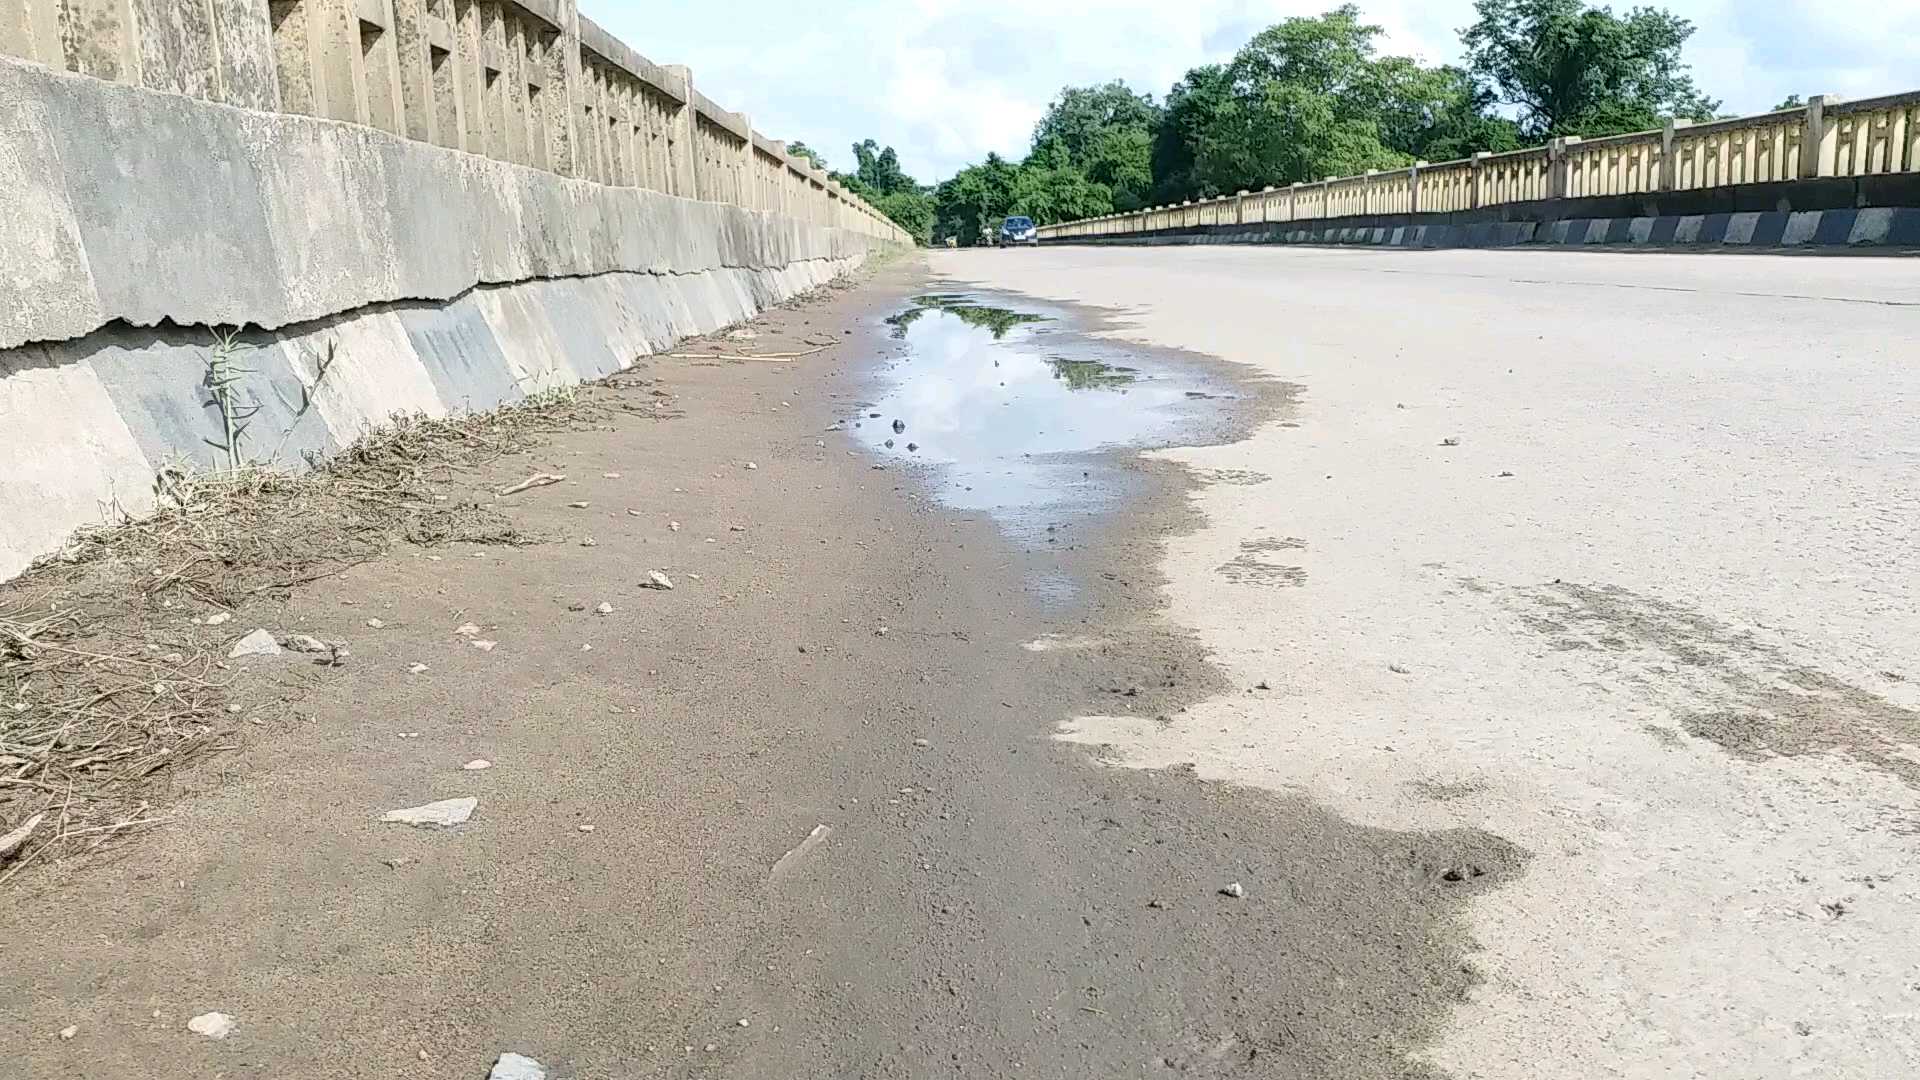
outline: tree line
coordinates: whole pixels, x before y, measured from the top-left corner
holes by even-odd
[[[1577,0],[1475,0],[1475,21],[1460,32],[1463,63],[1427,67],[1410,58],[1379,54],[1380,27],[1367,23],[1352,3],[1313,17],[1289,18],[1254,35],[1229,62],[1191,68],[1159,101],[1120,82],[1063,88],[1036,125],[1027,157],[1015,163],[994,153],[935,186],[923,186],[901,172],[894,152],[867,141],[855,146],[856,171],[834,175],[923,242],[973,244],[1008,214],[1024,214],[1043,224],[1292,183],[1516,149],[1563,136],[1591,137],[1660,127],[1666,118],[1711,119],[1721,106],[1697,88],[1680,53],[1695,27],[1664,9],[1638,7],[1621,14]]]

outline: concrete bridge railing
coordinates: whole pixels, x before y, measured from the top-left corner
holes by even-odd
[[[733,324],[854,268],[876,250],[912,242],[895,224],[700,92],[686,69],[656,66],[579,15],[569,0],[0,0],[0,457],[0,577],[14,573],[85,525],[153,509],[163,469],[301,468],[403,414],[437,416],[495,407],[623,369],[686,338]],[[250,417],[244,431],[221,422],[237,410]]]
[[[1164,232],[1168,230],[1348,218],[1464,212],[1541,201],[1702,191],[1733,186],[1920,172],[1920,90],[1852,102],[1817,96],[1802,108],[1702,123],[1671,121],[1661,129],[1592,139],[1564,138],[1540,147],[1341,177],[1044,226],[1038,230],[1043,239],[1056,241]]]
[[[97,78],[258,110],[294,113],[364,124],[404,137],[578,178],[747,207],[905,243],[910,237],[805,159],[788,156],[784,143],[754,133],[747,116],[724,109],[699,92],[687,67],[656,65],[578,13],[574,0],[0,0],[0,53]]]

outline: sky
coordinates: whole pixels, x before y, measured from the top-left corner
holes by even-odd
[[[805,141],[837,168],[852,168],[851,144],[866,138],[895,147],[907,173],[934,183],[992,151],[1017,160],[1027,149],[1033,126],[1059,88],[1121,79],[1158,99],[1190,66],[1227,59],[1255,32],[1290,15],[1318,15],[1339,0],[1109,0],[1103,3],[1013,0],[579,0],[579,10],[653,62],[690,65],[696,86],[726,108],[748,113],[755,129],[770,138]],[[1763,112],[1790,93],[1864,97],[1920,88],[1920,0],[1615,0],[1616,11],[1648,1],[1692,20],[1698,30],[1684,52],[1702,89],[1736,114]],[[1363,0],[1362,14],[1387,30],[1383,51],[1437,63],[1459,59],[1458,29],[1472,22],[1472,0]]]

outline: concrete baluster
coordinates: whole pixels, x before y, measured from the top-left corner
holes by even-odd
[[[1801,178],[1813,178],[1836,175],[1837,143],[1837,128],[1826,115],[1826,106],[1839,103],[1841,99],[1834,95],[1815,95],[1808,100],[1805,109],[1805,128],[1802,135]]]

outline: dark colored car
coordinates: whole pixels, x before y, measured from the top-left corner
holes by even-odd
[[[997,246],[1030,245],[1037,246],[1038,240],[1036,228],[1032,220],[1025,216],[1009,216],[1004,221],[997,236]]]

